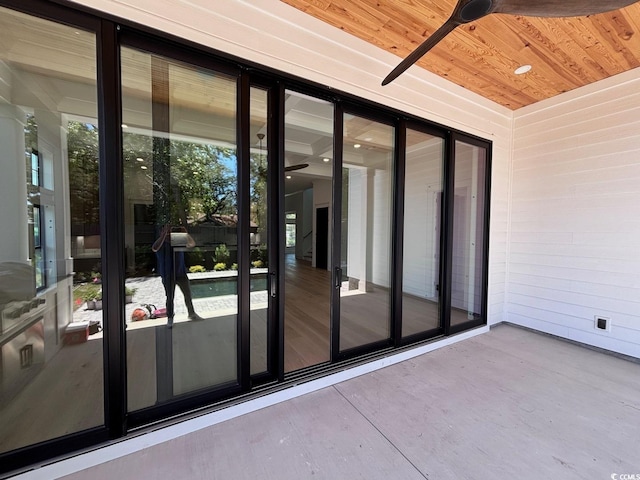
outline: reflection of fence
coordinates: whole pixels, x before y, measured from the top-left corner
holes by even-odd
[[[216,246],[220,244],[225,244],[228,246],[237,245],[237,230],[236,226],[222,226],[210,224],[205,224],[203,225],[189,227],[189,233],[194,239],[197,245],[202,246]]]
[[[189,233],[193,238],[196,244],[194,248],[185,251],[185,259],[187,267],[195,265],[202,265],[208,270],[212,270],[217,262],[215,255],[215,249],[221,245],[226,245],[229,252],[229,259],[226,263],[228,267],[237,262],[238,238],[236,225],[218,225],[213,223],[209,224],[206,223],[188,227]],[[151,245],[155,239],[156,229],[154,225],[141,224],[135,226],[135,240],[134,255],[135,269],[137,274],[149,274],[155,267],[155,257],[151,250]],[[261,260],[265,266],[267,261],[265,248],[260,244],[252,243],[251,248],[251,261]],[[258,242],[261,234],[251,231],[252,242]],[[252,225],[252,230],[258,228]]]

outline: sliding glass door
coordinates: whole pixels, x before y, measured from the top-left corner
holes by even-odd
[[[273,234],[270,222],[276,212],[268,208],[274,195],[271,181],[272,169],[269,152],[270,129],[268,124],[270,91],[253,85],[250,89],[249,125],[249,219],[250,226],[249,241],[249,269],[250,273],[249,304],[250,346],[249,359],[251,376],[268,374],[274,366],[273,359],[276,344],[273,329],[276,292],[274,288],[277,262],[272,262]]]
[[[360,348],[390,339],[391,334],[392,240],[392,224],[395,130],[393,126],[348,113],[343,115],[341,209],[340,214],[340,264],[335,272],[335,286],[339,293],[339,352]]]
[[[330,344],[331,280],[329,260],[331,256],[333,185],[334,106],[329,102],[291,91],[286,91],[283,99],[284,145],[284,155],[279,174],[283,188],[279,230],[281,241],[284,278],[284,320],[284,369],[286,373],[330,361]]]
[[[442,325],[441,296],[441,248],[443,192],[444,139],[415,129],[407,128],[406,135],[405,176],[403,202],[404,206],[402,290],[402,338],[439,329]]]
[[[457,139],[454,143],[454,153],[455,164],[453,194],[453,217],[451,275],[451,328],[484,322],[486,294],[486,223],[487,213],[486,209],[487,157],[487,149],[485,145],[468,139]]]
[[[71,27],[0,8],[0,69],[2,97],[0,104],[0,190],[0,335],[0,455],[47,441],[52,445],[62,437],[75,435],[105,426],[104,402],[103,327],[110,332],[102,307],[96,309],[96,299],[102,299],[101,268],[104,253],[101,247],[105,227],[100,218],[100,171],[108,160],[100,155],[99,148],[103,125],[98,122],[98,87],[95,67],[97,39],[94,31]],[[0,475],[12,464],[3,458],[0,462]],[[43,458],[42,449],[28,460]]]
[[[121,51],[122,77],[122,129],[124,166],[126,267],[128,276],[125,286],[133,301],[125,306],[127,355],[128,409],[133,411],[205,389],[238,384],[238,191],[236,132],[237,81],[234,77],[138,49],[123,47]]]

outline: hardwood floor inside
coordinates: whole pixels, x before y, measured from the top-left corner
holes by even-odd
[[[287,372],[330,361],[330,297],[332,285],[332,279],[329,271],[312,267],[310,262],[296,259],[294,255],[288,255],[285,264],[285,371]],[[340,347],[342,351],[390,338],[390,290],[368,282],[363,291],[341,289],[340,308]],[[437,302],[411,295],[403,295],[403,335],[406,336],[435,329],[439,326],[439,306]]]
[[[310,262],[296,259],[294,255],[287,255],[285,261],[284,321],[285,329],[284,335],[285,345],[285,373],[330,361],[330,310],[331,276],[329,271],[312,267]]]

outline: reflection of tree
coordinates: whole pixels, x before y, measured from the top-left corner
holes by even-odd
[[[257,232],[259,235],[262,243],[266,242],[267,214],[267,163],[266,156],[261,152],[259,155],[251,154],[250,173],[251,183],[250,187],[251,203],[251,220],[258,225]]]
[[[158,224],[170,223],[175,225],[186,215],[191,221],[204,217],[211,220],[215,214],[237,214],[237,194],[235,168],[236,158],[233,149],[218,147],[213,145],[179,141],[166,141],[146,135],[125,133],[123,144],[123,152],[125,168],[125,180],[129,188],[136,188],[138,198],[153,198],[154,206],[159,215]],[[161,155],[165,162],[159,166],[158,158],[154,159],[154,155]],[[167,143],[169,151],[158,152],[159,147],[166,148]]]
[[[163,223],[177,223],[184,213],[192,220],[204,217],[210,220],[216,215],[237,215],[237,193],[236,158],[234,150],[208,144],[179,141],[164,141],[164,145],[168,144],[168,152],[164,151],[162,157],[169,179],[158,170],[158,162],[154,170],[154,154],[158,154],[154,138],[148,135],[126,132],[123,136],[123,148],[124,178],[128,191],[127,195],[140,199],[147,198],[153,201],[156,211],[162,211]],[[68,124],[68,149],[72,223],[76,225],[99,224],[98,143],[98,130],[92,125],[73,121]]]
[[[93,125],[74,121],[70,121],[68,125],[67,143],[69,163],[70,208],[71,212],[72,225],[99,225],[99,181],[98,160],[99,156],[98,131]]]
[[[215,215],[237,215],[237,193],[236,158],[234,150],[207,144],[172,141],[171,146],[171,192],[181,205],[173,205],[178,208],[184,208],[191,219],[196,219],[203,215],[208,220],[213,220]],[[177,184],[178,190],[174,191]]]
[[[26,123],[24,127],[25,143],[25,149],[28,154],[27,162],[27,168],[28,176],[27,181],[31,183],[31,163],[30,152],[38,150],[38,130],[36,121],[34,115],[28,114],[26,117]]]

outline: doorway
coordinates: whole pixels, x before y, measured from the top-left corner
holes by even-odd
[[[328,268],[328,256],[329,234],[329,207],[321,207],[316,209],[316,223],[315,227],[316,247],[316,268],[327,270]]]

